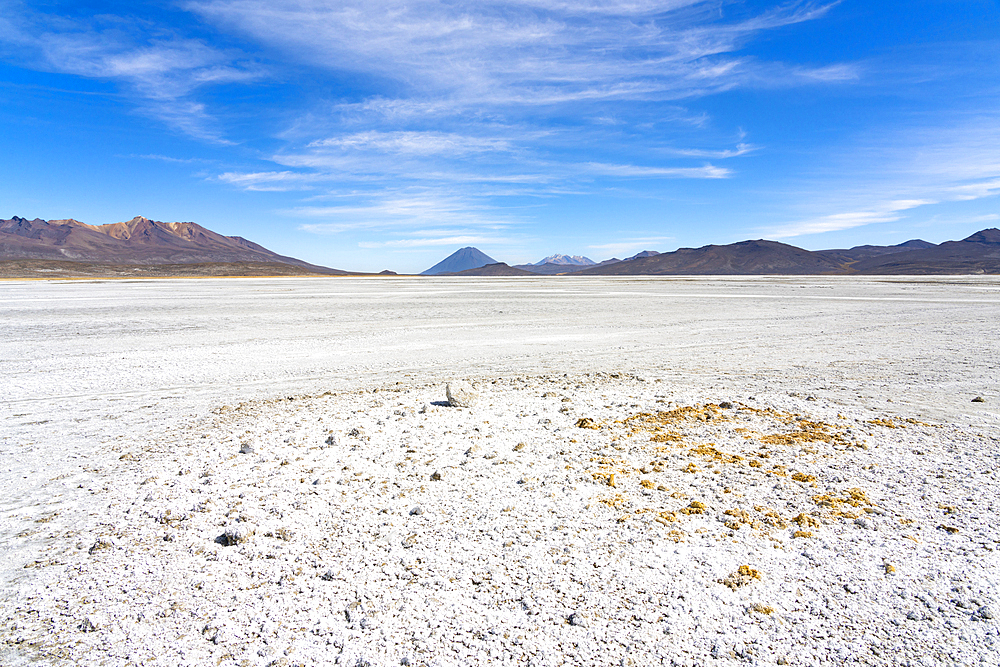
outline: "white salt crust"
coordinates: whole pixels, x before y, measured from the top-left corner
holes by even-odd
[[[479,399],[474,409],[448,407],[443,385],[395,384],[372,390],[231,404],[166,436],[153,447],[123,452],[120,468],[91,491],[106,504],[99,525],[64,538],[76,544],[56,563],[38,561],[37,585],[19,592],[4,612],[5,665],[33,661],[90,665],[195,665],[736,664],[992,664],[998,654],[996,476],[997,439],[965,428],[790,395],[707,395],[627,373],[473,379]]]

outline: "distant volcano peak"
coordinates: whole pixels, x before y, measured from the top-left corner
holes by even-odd
[[[594,261],[584,256],[570,256],[563,254],[554,254],[535,263],[534,266],[542,266],[546,264],[552,264],[572,266],[591,266],[596,264]]]
[[[498,262],[476,248],[470,246],[458,250],[434,266],[421,273],[421,275],[436,275],[444,273],[455,273],[471,269],[475,269]]]

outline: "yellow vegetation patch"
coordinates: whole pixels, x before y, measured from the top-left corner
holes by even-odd
[[[813,538],[813,532],[809,531],[796,530],[793,534],[793,538]]]
[[[683,472],[692,473],[697,473],[700,469],[691,461],[683,470]]]
[[[871,420],[866,421],[866,423],[887,428],[906,428],[905,424],[898,424],[894,423],[892,419],[887,417],[888,418],[878,418]]]
[[[626,502],[625,498],[620,494],[618,494],[613,497],[599,499],[599,502],[608,506],[614,509],[621,509]]]
[[[665,526],[669,524],[677,521],[677,517],[675,512],[669,511],[660,511],[654,519],[654,520],[661,524]]]
[[[576,423],[576,427],[581,428],[598,430],[602,427],[591,418],[580,418]]]
[[[854,507],[871,506],[872,504],[864,491],[858,488],[852,488],[847,491],[844,497],[831,496],[827,494],[817,495],[812,496],[812,500],[818,505],[832,509],[836,509],[843,505],[847,505]]]
[[[640,481],[640,485],[644,488],[651,489],[655,488],[655,484],[651,481],[647,479],[644,479]]]
[[[769,605],[763,605],[759,603],[753,603],[751,607],[751,612],[761,613],[767,615],[774,613],[775,609]]]
[[[764,516],[763,522],[769,526],[781,529],[787,528],[787,524],[783,519],[778,512],[773,509],[759,506],[755,506],[755,510],[763,514]]]
[[[792,522],[804,527],[820,527],[820,521],[814,517],[801,513],[792,519]]]
[[[616,488],[617,487],[615,477],[615,473],[596,472],[591,474],[595,482]]]
[[[667,443],[672,442],[679,442],[684,439],[680,434],[670,431],[662,431],[654,434],[650,439],[651,442]]]
[[[744,459],[740,456],[721,452],[714,447],[713,443],[708,443],[688,450],[692,454],[708,457],[712,461],[716,461],[724,463],[738,463]]]
[[[706,509],[706,505],[699,501],[692,501],[688,506],[679,510],[682,513],[687,515],[700,514],[704,514]]]
[[[803,482],[807,483],[816,481],[816,477],[813,475],[800,472],[796,472],[792,474],[792,479],[799,482]]]
[[[723,579],[717,581],[725,585],[733,590],[751,583],[755,580],[761,580],[761,573],[757,570],[752,568],[748,565],[741,565],[737,570]]]
[[[762,463],[758,460],[754,459],[755,460],[750,460],[748,464],[751,467],[756,468],[760,468]]]

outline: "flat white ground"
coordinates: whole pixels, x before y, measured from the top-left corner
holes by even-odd
[[[842,664],[966,664],[997,661],[998,463],[1000,456],[1000,281],[995,278],[567,278],[527,279],[233,279],[0,283],[0,583],[0,661],[99,664],[467,664],[476,661],[546,664]],[[481,398],[473,409],[437,406],[452,378],[473,380]]]

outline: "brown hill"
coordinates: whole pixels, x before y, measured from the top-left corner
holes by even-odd
[[[877,275],[978,274],[1000,274],[1000,229],[993,228],[980,231],[960,241],[948,241],[939,245],[886,255],[867,258],[850,265],[852,272]]]
[[[576,275],[764,275],[768,274],[799,275],[836,274],[844,271],[843,264],[820,254],[778,242],[763,240],[752,240],[721,246],[711,245],[698,248],[681,248],[676,251],[628,260],[604,266],[599,266],[581,271]]]
[[[47,221],[39,219],[29,220],[15,216],[9,220],[0,220],[0,260],[37,260],[70,261],[109,265],[224,264],[252,263],[293,265],[312,273],[342,274],[346,272],[310,264],[294,258],[280,255],[240,237],[224,236],[192,222],[158,222],[140,216],[128,221],[97,226],[85,224],[72,219]]]
[[[889,246],[861,245],[847,249],[834,249],[815,251],[815,252],[833,260],[845,264],[873,257],[935,247],[935,244],[918,239],[914,239],[900,244]]]

